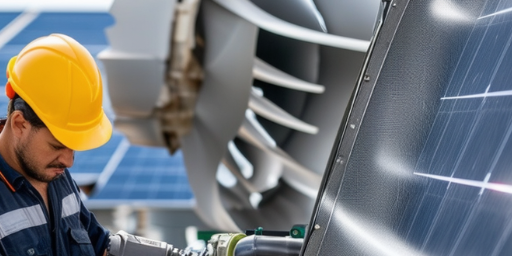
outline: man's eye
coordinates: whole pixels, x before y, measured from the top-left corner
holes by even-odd
[[[55,145],[50,145],[56,150],[61,150],[65,148],[66,147]]]

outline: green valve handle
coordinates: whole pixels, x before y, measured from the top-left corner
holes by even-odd
[[[290,231],[290,236],[293,238],[304,238],[305,234],[305,231],[306,225],[294,225]]]

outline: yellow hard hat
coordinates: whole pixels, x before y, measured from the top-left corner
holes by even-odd
[[[34,40],[21,50],[18,56],[13,57],[8,63],[7,72],[8,81],[6,88],[7,95],[13,91],[28,103],[58,141],[69,148],[75,150],[86,150],[96,148],[104,144],[110,139],[112,132],[112,126],[105,114],[102,107],[102,79],[94,59],[86,48],[70,37],[62,34],[51,34],[51,35]]]

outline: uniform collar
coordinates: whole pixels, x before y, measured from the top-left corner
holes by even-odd
[[[0,179],[5,183],[10,190],[14,192],[19,189],[23,182],[22,182],[25,178],[18,172],[9,166],[2,156],[0,154],[0,171],[2,175],[0,175]]]

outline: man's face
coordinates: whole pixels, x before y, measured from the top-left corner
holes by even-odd
[[[22,137],[15,149],[16,156],[22,170],[27,176],[38,181],[47,183],[60,177],[64,172],[64,168],[68,168],[73,165],[74,157],[74,151],[64,146],[57,140],[54,137],[47,128],[42,128],[36,129],[31,127],[27,135]]]

